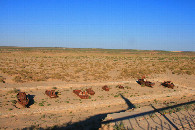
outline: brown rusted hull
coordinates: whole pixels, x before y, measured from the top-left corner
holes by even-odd
[[[141,85],[148,86],[148,87],[152,87],[156,84],[149,81],[145,81],[142,77],[142,79],[138,79],[137,83]]]
[[[18,100],[18,103],[25,107],[28,105],[29,101],[29,99],[25,100]]]
[[[145,82],[144,79],[138,79],[138,84],[142,85],[146,83]]]
[[[82,99],[88,99],[89,97],[88,93],[87,92],[83,92],[80,90],[73,90],[73,94],[74,93]]]
[[[96,93],[90,88],[85,90],[87,91],[87,93],[91,94],[89,95],[94,95]]]
[[[145,86],[151,87],[155,85],[156,84],[149,81],[146,81],[145,84]]]
[[[47,90],[46,89],[45,94],[51,98],[57,98],[58,97],[55,92],[55,90]]]
[[[19,92],[17,95],[18,103],[22,105],[24,107],[26,107],[29,103],[29,99],[26,94],[25,92]]]
[[[125,88],[121,85],[119,85],[118,87],[119,89],[123,89]]]
[[[109,91],[108,85],[107,87],[106,85],[102,87],[103,90],[108,91]]]
[[[175,85],[170,81],[164,81],[161,85],[166,87],[171,88],[173,89]]]

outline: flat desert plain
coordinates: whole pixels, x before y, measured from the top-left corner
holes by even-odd
[[[84,129],[90,125],[95,129],[101,128],[101,121],[105,119],[107,114],[124,111],[133,111],[130,106],[129,103],[136,109],[141,109],[152,104],[158,106],[158,108],[194,101],[195,97],[195,52],[181,52],[132,50],[92,49],[51,48],[34,48],[12,47],[0,47],[0,129],[26,129],[41,128],[45,129],[60,128],[65,128],[75,123],[75,128],[80,128]],[[16,96],[19,91],[24,92],[31,97],[31,101],[27,108],[21,107]],[[81,99],[72,91],[78,89],[84,91],[88,88],[91,88],[95,91],[95,95],[90,95],[89,99]],[[137,83],[137,79],[143,76],[145,76],[146,80],[156,83],[153,87],[142,86]],[[46,90],[56,90],[58,98],[50,98],[45,93]],[[160,84],[165,81],[172,81],[175,86],[173,89],[165,87]],[[101,89],[106,84],[110,89],[108,92]],[[121,85],[125,88],[120,90],[117,85]],[[191,104],[191,111],[194,111],[194,104]]]

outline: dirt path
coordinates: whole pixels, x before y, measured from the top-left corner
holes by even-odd
[[[45,113],[51,113],[55,112],[59,113],[65,111],[77,111],[85,109],[85,110],[89,109],[93,109],[101,107],[103,108],[105,107],[117,105],[121,105],[126,104],[125,100],[121,98],[120,99],[116,99],[104,100],[92,102],[73,104],[62,105],[54,106],[46,106],[43,108],[39,108],[21,109],[14,112],[0,112],[0,116],[10,116],[24,114],[30,115],[28,114]],[[193,95],[195,95],[195,89],[193,88],[185,87],[184,86],[182,91],[168,93],[162,94],[143,95],[143,96],[134,97],[126,98],[134,104],[143,102],[152,101],[156,99],[161,100],[167,100],[171,98],[179,98],[185,96],[189,97]],[[109,82],[106,84],[112,84],[125,83],[128,81],[125,81],[121,82]],[[86,84],[84,85],[79,85],[73,84],[78,87],[86,86]],[[96,85],[101,85],[106,83],[100,83]],[[67,85],[70,87],[74,86],[72,85]],[[43,88],[43,85],[42,87],[39,88]],[[66,87],[68,87],[67,86],[63,86]],[[92,84],[95,85],[97,84]]]
[[[115,81],[111,82],[103,82],[99,83],[101,82],[95,83],[60,83],[58,82],[56,86],[56,84],[54,85],[49,84],[47,85],[35,85],[37,86],[32,85],[29,83],[25,85],[23,85],[22,87],[18,87],[16,88],[21,90],[23,91],[28,90],[33,90],[50,89],[54,87],[56,87],[60,89],[64,89],[73,87],[76,88],[84,87],[89,86],[102,86],[106,84],[107,85],[116,85],[121,84],[134,83],[135,81],[133,80],[131,81],[121,81],[113,82]],[[6,88],[1,87],[0,90],[1,91],[9,91],[14,89],[15,88],[17,87],[6,87]],[[32,87],[29,87],[30,85]],[[26,87],[27,85],[28,87]]]
[[[53,125],[63,126],[67,126],[63,123],[74,122],[78,122],[96,117],[95,115],[108,115],[106,114],[124,110],[125,112],[128,108],[127,101],[129,101],[133,104],[138,105],[137,107],[138,109],[140,104],[142,107],[151,103],[153,104],[161,102],[162,103],[166,101],[178,103],[184,101],[182,102],[187,102],[194,99],[195,95],[195,88],[187,85],[182,85],[176,84],[176,88],[171,89],[159,86],[162,81],[149,79],[156,84],[154,88],[142,87],[138,84],[133,79],[129,81],[106,82],[96,83],[63,83],[57,84],[56,82],[52,84],[49,83],[44,85],[43,83],[31,85],[31,83],[27,84],[17,84],[16,88],[26,92],[29,94],[37,96],[33,99],[37,102],[28,108],[17,109],[13,106],[11,101],[15,99],[16,101],[15,93],[8,93],[9,91],[14,89],[14,86],[2,87],[0,89],[1,101],[0,122],[0,129],[10,129],[30,127],[34,125],[45,128],[55,126]],[[83,90],[90,87],[92,87],[96,93],[96,94],[90,98],[92,99],[82,100],[74,94],[73,95],[72,90],[79,88]],[[48,98],[44,93],[45,89],[50,89],[54,87],[57,87],[57,89],[61,94],[59,98],[53,99]],[[104,85],[108,85],[111,89],[107,92],[102,90],[101,87]],[[118,84],[128,87],[123,90],[115,88]],[[46,102],[43,107],[39,105],[42,101]],[[121,93],[125,98],[120,97]],[[114,96],[119,94],[119,96],[117,97]],[[102,95],[105,98],[101,98]],[[69,101],[69,103],[66,102]]]

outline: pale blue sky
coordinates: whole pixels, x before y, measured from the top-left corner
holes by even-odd
[[[168,50],[195,51],[195,0],[116,0],[0,0],[0,46],[14,46],[37,47],[56,47],[93,48],[129,49],[156,50]]]

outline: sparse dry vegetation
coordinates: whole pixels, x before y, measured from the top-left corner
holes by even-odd
[[[2,76],[0,76],[0,83],[5,83],[5,78]]]
[[[14,48],[2,47],[0,50],[0,77],[1,90],[0,97],[1,97],[0,106],[1,114],[10,116],[7,118],[2,117],[1,121],[8,123],[12,120],[19,124],[23,121],[27,128],[30,125],[36,125],[38,129],[40,127],[49,128],[58,125],[62,125],[73,119],[74,122],[82,120],[94,115],[122,110],[126,110],[128,108],[127,104],[121,104],[123,100],[128,99],[134,104],[136,109],[141,108],[149,104],[158,105],[170,105],[194,100],[194,95],[183,95],[179,92],[186,94],[184,91],[192,89],[194,82],[195,66],[194,68],[195,58],[195,52],[180,52],[150,51],[128,50],[115,50],[93,49],[75,49],[53,48]],[[28,109],[22,108],[17,108],[17,94],[20,90],[26,92],[34,101]],[[71,91],[77,89],[86,90],[87,88],[91,88],[95,91],[95,95],[90,95],[90,99],[81,99]],[[151,80],[156,83],[153,88],[142,86],[136,83],[137,78],[141,78],[144,74],[145,78]],[[169,80],[171,75],[176,86],[173,90],[160,85],[161,80]],[[44,93],[46,89],[55,89],[57,94],[60,97],[51,99]],[[183,108],[177,108],[177,109],[165,111],[170,113],[185,109]],[[123,124],[119,124],[114,127],[116,129],[122,129],[124,128]],[[102,86],[106,85],[111,89],[108,91],[102,90]],[[84,109],[80,109],[80,107],[85,105],[88,106]],[[122,85],[125,89],[120,89],[118,85]],[[180,93],[177,95],[168,95],[171,93]],[[157,98],[160,94],[163,98]],[[38,81],[48,81],[46,82],[36,82]],[[15,124],[14,124],[9,128],[13,128]],[[7,82],[4,85],[2,81]],[[190,108],[190,106],[186,106],[186,108]],[[51,113],[55,110],[55,114]],[[161,74],[156,76],[155,74]],[[34,112],[38,114],[32,114]]]
[[[0,59],[0,71],[12,77],[13,81],[18,83],[32,81],[46,81],[49,79],[53,79],[60,80],[68,82],[87,81],[100,81],[127,80],[130,78],[137,78],[141,75],[150,75],[155,74],[164,73],[169,70],[174,74],[182,74],[195,75],[195,52],[180,52],[152,51],[125,50],[115,50],[93,49],[74,49],[52,48],[1,48],[0,51],[1,52]]]

